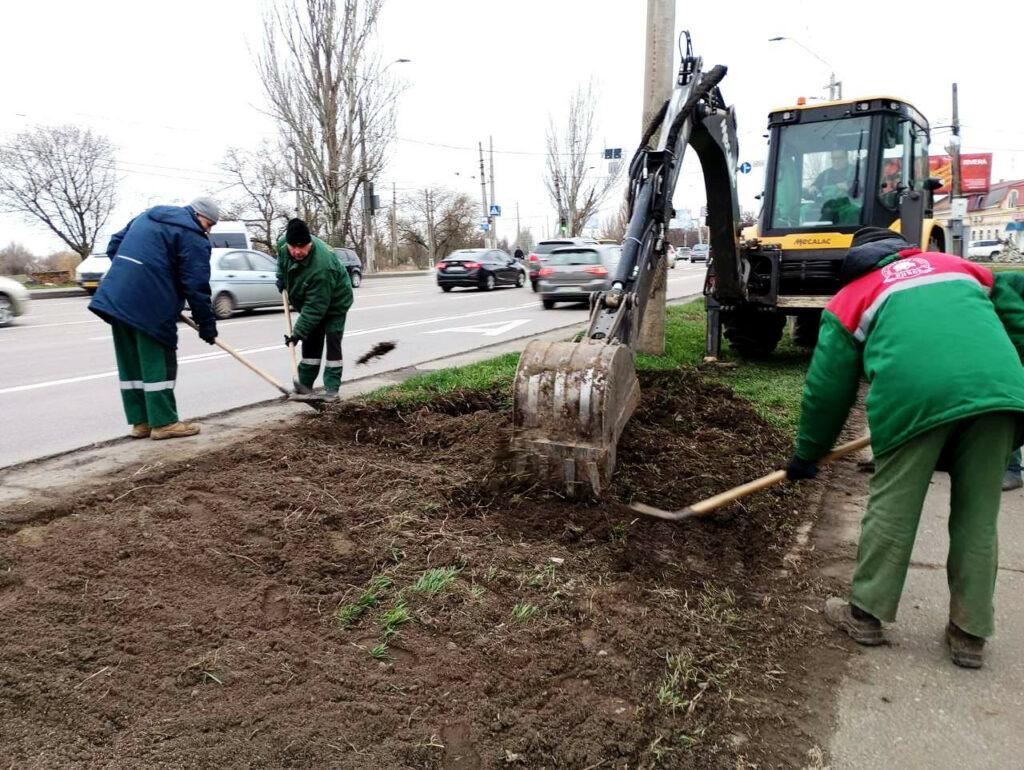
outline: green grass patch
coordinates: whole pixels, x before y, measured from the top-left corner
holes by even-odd
[[[435,568],[425,571],[409,588],[410,592],[431,595],[435,595],[454,582],[461,570],[456,567],[451,566],[447,567]]]
[[[428,402],[437,396],[460,389],[485,390],[500,388],[508,392],[511,405],[512,384],[520,353],[513,352],[465,366],[446,369],[415,376],[400,384],[376,390],[366,396],[368,401],[398,406],[405,406]]]
[[[514,620],[521,622],[527,622],[540,610],[537,605],[527,602],[523,602],[515,605],[512,611],[512,616]]]
[[[353,625],[369,609],[377,605],[382,595],[392,586],[393,582],[390,578],[384,575],[378,575],[371,579],[366,589],[362,591],[356,602],[343,605],[337,609],[334,616],[336,621],[343,629]]]
[[[1024,272],[1024,263],[1001,263],[978,261],[976,263],[994,272]]]
[[[406,623],[412,619],[412,614],[404,600],[397,603],[380,617],[379,621],[385,639],[389,638],[397,634],[398,627]]]

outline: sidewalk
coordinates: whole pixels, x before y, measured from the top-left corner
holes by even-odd
[[[932,769],[1012,768],[1024,766],[1024,489],[1004,494],[1000,522],[1000,568],[995,599],[997,635],[987,646],[985,667],[979,671],[962,670],[950,663],[942,634],[949,616],[945,566],[949,488],[949,475],[936,473],[926,501],[897,622],[886,629],[891,645],[873,649],[858,647],[849,663],[846,679],[837,696],[836,728],[830,749],[832,770],[871,768]],[[833,526],[839,526],[845,544],[841,578],[849,581],[864,500],[831,494]]]

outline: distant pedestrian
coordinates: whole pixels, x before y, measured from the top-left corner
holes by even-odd
[[[947,567],[950,601],[946,639],[954,664],[974,668],[982,666],[985,639],[994,633],[993,599],[998,559],[996,528],[1003,475],[1012,449],[1020,445],[1024,416],[1024,374],[1018,349],[1024,349],[1024,300],[985,268],[948,254],[922,252],[888,229],[869,227],[858,230],[839,274],[845,285],[828,303],[822,317],[819,339],[807,374],[795,455],[786,472],[791,481],[815,476],[817,461],[831,449],[857,396],[861,373],[868,379],[867,414],[876,466],[858,546],[857,561],[848,601],[834,597],[825,602],[825,619],[862,645],[883,644],[881,621],[894,622],[926,493],[935,470],[949,471],[952,485]]]
[[[108,241],[107,253],[112,262],[88,308],[111,325],[123,407],[133,438],[163,439],[190,436],[200,433],[200,424],[179,422],[174,392],[177,370],[177,320],[187,299],[201,339],[212,345],[218,335],[209,285],[211,247],[207,234],[220,217],[219,205],[210,197],[199,197],[186,206],[156,206],[138,215]]]
[[[318,238],[312,236],[306,223],[300,219],[292,219],[287,224],[286,232],[278,241],[278,259],[277,278],[279,290],[287,289],[289,301],[299,312],[290,337],[285,336],[286,345],[301,344],[301,358],[298,368],[299,382],[311,389],[317,378],[326,345],[323,380],[326,394],[333,397],[338,394],[343,371],[342,342],[347,313],[353,302],[352,285],[347,271],[327,244]]]

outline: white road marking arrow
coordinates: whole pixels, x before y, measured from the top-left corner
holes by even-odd
[[[426,334],[436,334],[454,332],[472,333],[481,334],[485,336],[498,336],[507,332],[524,324],[529,323],[530,319],[512,319],[514,320],[501,321],[470,326],[448,327],[443,329],[427,331]]]

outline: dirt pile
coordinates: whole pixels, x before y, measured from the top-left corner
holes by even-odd
[[[724,767],[797,765],[812,741],[813,715],[803,705],[803,670],[813,663],[820,625],[804,608],[814,587],[780,569],[805,514],[803,492],[792,488],[761,495],[713,520],[682,526],[638,518],[624,506],[633,499],[676,508],[779,466],[789,444],[728,392],[685,372],[645,377],[643,403],[623,437],[615,484],[603,502],[567,501],[506,474],[508,413],[505,393],[459,393],[412,410],[353,404],[195,462],[123,482],[103,495],[4,513],[0,557],[0,752],[11,765],[426,767]]]

